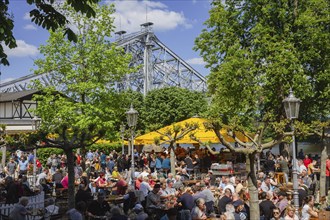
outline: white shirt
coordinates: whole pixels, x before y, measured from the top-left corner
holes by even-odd
[[[301,220],[309,220],[310,218],[310,213],[309,215],[308,211],[310,208],[308,204],[305,204],[302,209],[302,213]]]
[[[37,181],[36,182],[36,186],[39,186],[40,184],[40,180],[42,179],[46,179],[47,175],[47,174],[43,172],[39,174],[38,177]]]
[[[152,189],[148,182],[143,181],[140,185],[140,189],[138,190],[142,191],[145,197],[148,195],[149,191],[153,190]]]

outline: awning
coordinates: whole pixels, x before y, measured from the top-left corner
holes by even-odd
[[[158,132],[155,131],[139,136],[134,139],[134,144],[137,145],[142,145],[151,144],[155,143],[155,139],[162,137],[160,136],[162,135],[157,132],[163,133],[164,133],[169,129],[173,130],[173,126],[179,125],[183,127],[184,127],[186,123],[198,123],[199,127],[199,128],[193,131],[186,135],[181,139],[176,142],[176,143],[187,144],[191,144],[198,143],[190,138],[191,133],[192,134],[198,139],[202,142],[216,143],[220,143],[220,142],[216,135],[214,131],[210,130],[207,130],[204,125],[204,123],[208,121],[206,119],[198,118],[191,118],[189,119],[175,123],[172,125],[164,127],[156,131],[158,131]],[[228,135],[226,130],[224,128],[220,131],[222,135],[224,135],[225,140],[229,142],[235,142],[235,140]],[[237,138],[244,142],[248,142],[248,138],[243,135],[242,133],[236,132],[235,134]],[[164,136],[164,140],[168,140],[168,138]]]

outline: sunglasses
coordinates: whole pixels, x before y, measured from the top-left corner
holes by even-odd
[[[275,211],[276,212],[272,212],[275,214],[279,214],[279,212]]]

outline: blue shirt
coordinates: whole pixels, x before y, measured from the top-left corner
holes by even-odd
[[[165,158],[162,163],[162,168],[169,169],[170,169],[170,159],[169,158]]]
[[[162,167],[162,163],[161,159],[157,157],[156,160],[156,167],[157,169],[161,169]]]
[[[24,162],[20,160],[19,161],[19,169],[23,171],[27,170],[28,162],[26,159]]]

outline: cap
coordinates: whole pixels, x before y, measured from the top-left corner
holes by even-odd
[[[143,210],[143,206],[140,204],[136,204],[133,209],[136,210]]]
[[[213,171],[212,170],[208,170],[208,173],[212,173],[213,175]]]
[[[241,205],[245,205],[244,204],[242,200],[237,200],[232,203],[234,207],[237,207]]]

